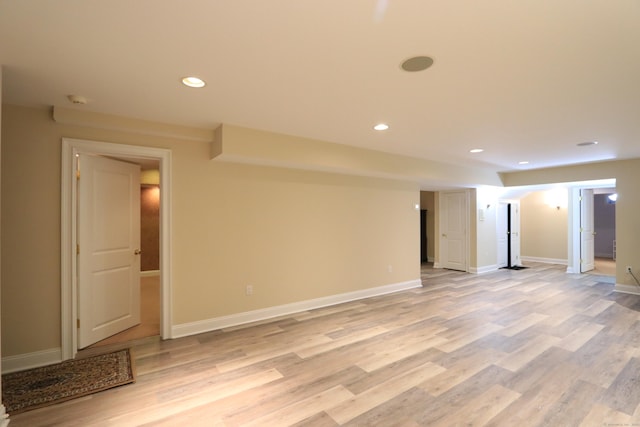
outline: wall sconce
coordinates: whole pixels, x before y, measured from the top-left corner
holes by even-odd
[[[568,193],[566,189],[562,188],[558,188],[551,190],[547,191],[544,196],[545,204],[558,210],[562,207],[566,207],[568,203]]]

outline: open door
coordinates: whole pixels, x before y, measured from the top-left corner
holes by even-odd
[[[510,232],[510,266],[521,266],[520,246],[521,248],[520,239],[520,201],[512,201],[510,204],[510,219],[509,217],[510,224],[509,228]]]
[[[80,170],[78,185],[78,348],[83,348],[140,323],[140,166],[99,156],[80,155],[78,163]]]
[[[581,189],[580,192],[580,272],[587,272],[593,270],[595,262],[594,255],[594,239],[595,233],[594,229],[593,202],[593,189]]]
[[[513,268],[521,265],[520,248],[520,201],[500,201],[498,205],[497,216],[497,264],[498,268]]]
[[[508,221],[508,214],[510,210],[510,203],[501,201],[498,204],[497,213],[497,223],[496,227],[497,233],[497,267],[500,268],[511,267],[510,260],[510,247],[509,249],[510,241],[510,231]]]

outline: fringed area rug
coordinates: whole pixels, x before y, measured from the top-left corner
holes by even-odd
[[[80,397],[118,386],[134,382],[135,376],[129,349],[114,352],[80,359],[69,360],[58,364],[2,375],[2,402],[9,414],[14,414]]]

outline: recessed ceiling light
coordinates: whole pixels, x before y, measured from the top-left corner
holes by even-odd
[[[408,59],[402,62],[401,67],[404,71],[411,72],[423,71],[432,66],[434,62],[432,58],[427,56],[416,56]]]
[[[520,165],[524,165],[529,164],[529,161],[520,161],[519,163]]]
[[[181,82],[185,85],[189,87],[198,88],[204,87],[206,84],[203,80],[197,77],[190,76],[188,77],[184,77]]]
[[[577,146],[587,146],[596,145],[599,143],[596,141],[585,141],[587,142],[578,143]]]
[[[374,130],[381,131],[389,129],[389,126],[387,124],[381,123],[374,126]]]
[[[472,149],[468,152],[473,153],[480,153],[484,151],[485,150],[478,148],[474,148],[476,149]]]

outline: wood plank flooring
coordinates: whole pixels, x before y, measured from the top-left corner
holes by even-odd
[[[423,288],[296,314],[253,325],[162,342],[155,338],[138,341],[133,348],[138,375],[136,383],[65,403],[13,416],[11,426],[453,426],[589,426],[640,425],[640,297],[612,292],[614,284],[601,282],[593,275],[566,275],[564,266],[529,263],[530,269],[476,275],[426,267],[422,269]]]

